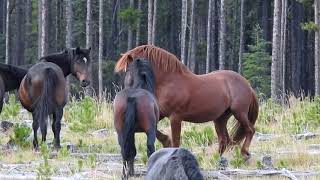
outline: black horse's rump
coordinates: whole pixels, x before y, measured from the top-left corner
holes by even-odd
[[[123,176],[125,179],[134,174],[134,160],[136,153],[135,141],[134,136],[135,132],[145,132],[147,135],[147,152],[148,158],[154,151],[154,144],[156,136],[156,124],[159,118],[159,108],[154,96],[155,80],[153,71],[149,61],[140,59],[136,59],[132,64],[126,73],[125,78],[125,89],[118,92],[114,100],[114,121],[116,130],[118,134],[118,141],[121,148],[121,152],[124,166],[123,171]]]
[[[5,92],[10,91],[16,89],[20,86],[20,83],[25,75],[26,75],[28,70],[17,66],[6,64],[0,63],[0,75],[4,83],[5,87],[4,86]]]
[[[192,153],[186,149],[182,148],[163,148],[152,155],[149,159],[147,165],[147,171],[146,180],[158,180],[162,179],[181,180],[202,180],[204,179],[201,173],[197,163],[196,159]]]

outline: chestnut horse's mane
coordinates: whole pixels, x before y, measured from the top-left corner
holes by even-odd
[[[122,54],[122,56],[118,61],[115,67],[115,71],[118,72],[122,71],[126,71],[127,68],[129,63],[133,61],[133,59],[140,58],[144,58],[150,61],[154,69],[155,68],[163,70],[161,71],[170,72],[178,72],[182,73],[187,72],[189,71],[187,67],[180,62],[178,58],[174,55],[163,49],[152,45],[142,45],[130,50],[124,54]]]

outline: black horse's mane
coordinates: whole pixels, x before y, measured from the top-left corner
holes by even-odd
[[[24,77],[27,73],[28,70],[17,66],[8,64],[0,63],[0,73],[2,78],[4,78],[4,82],[6,87],[5,91],[9,91],[15,89],[19,87],[20,83]]]
[[[67,49],[65,50],[57,53],[53,53],[46,56],[41,57],[40,60],[40,61],[44,61],[51,62],[56,64],[61,68],[63,72],[65,77],[69,75],[71,72],[71,68],[70,70],[71,64],[71,60],[74,55],[74,50],[72,49]]]
[[[150,61],[143,59],[136,59],[130,65],[129,70],[128,68],[129,73],[131,73],[133,80],[132,88],[140,88],[145,89],[152,93],[153,95],[155,92],[155,77]]]

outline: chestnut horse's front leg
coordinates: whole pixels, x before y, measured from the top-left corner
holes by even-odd
[[[174,147],[179,147],[180,145],[181,126],[181,124],[182,120],[176,116],[171,116],[170,119],[171,127],[172,141],[171,146]]]

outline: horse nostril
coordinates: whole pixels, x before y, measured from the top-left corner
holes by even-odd
[[[85,87],[89,85],[90,83],[90,81],[84,80],[81,81],[81,86]]]

